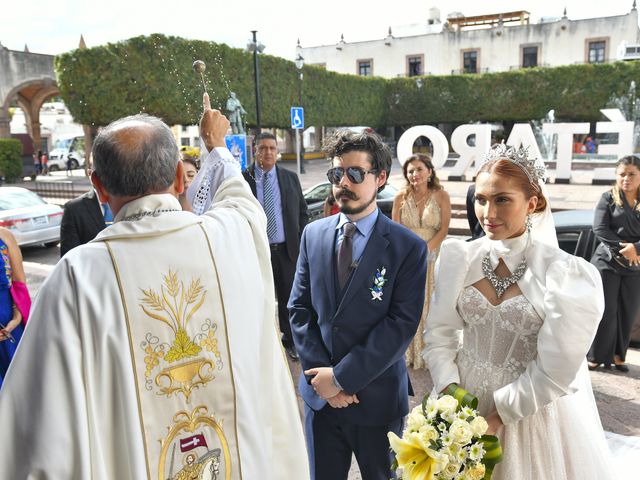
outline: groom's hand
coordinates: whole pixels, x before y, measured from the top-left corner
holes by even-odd
[[[317,367],[305,371],[304,374],[310,376],[314,376],[310,383],[318,395],[325,400],[336,396],[341,390],[333,381],[333,369],[330,367]]]
[[[356,395],[350,395],[343,391],[340,391],[337,395],[331,398],[327,399],[327,401],[332,408],[343,408],[347,407],[353,403],[359,403],[359,400]]]
[[[204,141],[206,146],[209,151],[216,147],[226,147],[225,136],[230,126],[228,119],[218,110],[212,110],[210,102],[209,95],[205,92],[203,96],[203,114],[200,121],[200,132],[201,136]]]

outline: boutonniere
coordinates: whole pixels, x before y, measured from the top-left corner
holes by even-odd
[[[370,290],[372,296],[372,300],[382,301],[383,287],[387,281],[385,276],[386,272],[386,268],[384,266],[377,269],[376,273],[374,277],[373,286]]]

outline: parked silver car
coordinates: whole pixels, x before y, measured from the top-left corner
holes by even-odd
[[[21,187],[0,187],[0,226],[9,229],[16,239],[20,246],[43,244],[48,247],[54,247],[60,240],[60,227],[63,211],[61,207],[47,203],[35,193]]]

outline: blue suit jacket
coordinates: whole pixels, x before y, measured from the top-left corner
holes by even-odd
[[[424,303],[427,255],[425,242],[408,229],[380,213],[358,266],[340,300],[335,283],[335,236],[339,215],[316,221],[308,225],[303,232],[295,279],[288,306],[294,341],[304,370],[315,367],[333,366],[336,379],[347,393],[356,394],[361,402],[337,411],[349,422],[364,425],[384,425],[407,414],[410,385],[404,359],[404,353],[416,333]],[[301,374],[299,386],[301,394],[308,406],[315,410],[321,410],[326,404],[309,385],[310,379]],[[376,270],[386,268],[382,300],[373,299],[371,292]]]

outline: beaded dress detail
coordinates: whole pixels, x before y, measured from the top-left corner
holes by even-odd
[[[495,307],[473,285],[463,289],[457,300],[457,310],[464,323],[462,347],[458,350],[456,361],[460,375],[461,386],[478,397],[480,414],[486,416],[495,409],[493,392],[515,381],[538,356],[538,335],[544,322],[524,295],[508,298]],[[613,472],[605,467],[606,462],[601,460],[603,455],[589,430],[583,428],[580,411],[587,409],[582,396],[569,395],[543,406],[535,413],[516,422],[504,426],[499,435],[503,448],[503,460],[493,472],[492,480],[596,480],[613,478]]]
[[[441,223],[441,213],[440,208],[432,194],[426,203],[421,216],[413,195],[410,192],[400,208],[400,223],[409,228],[426,242],[428,242],[439,231]],[[420,369],[425,368],[425,363],[421,353],[424,347],[423,333],[428,312],[430,299],[433,291],[434,271],[435,262],[438,254],[438,249],[433,252],[429,252],[425,300],[420,322],[417,332],[405,355],[406,364],[416,369]]]
[[[537,356],[537,340],[538,332],[543,322],[523,294],[507,299],[497,306],[492,305],[475,287],[470,286],[464,289],[458,300],[457,309],[465,324],[462,347],[458,353],[457,361],[463,386],[479,398],[479,410],[487,415],[494,407],[492,392],[515,380],[526,368],[527,364]]]

